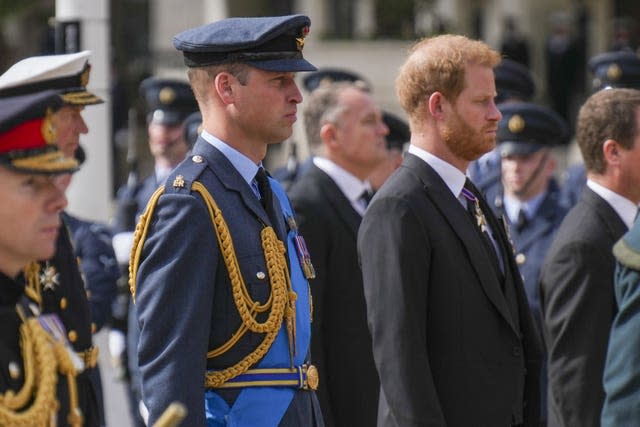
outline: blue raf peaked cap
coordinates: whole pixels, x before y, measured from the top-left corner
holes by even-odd
[[[520,101],[529,101],[534,97],[536,88],[534,80],[532,75],[528,68],[518,62],[505,58],[494,68],[497,95],[496,102],[500,103],[510,99],[516,99]]]
[[[263,70],[283,72],[313,71],[317,68],[303,58],[302,52],[311,21],[306,15],[289,15],[276,17],[244,17],[228,18],[199,27],[187,30],[173,37],[174,48],[183,52],[185,64],[190,67],[198,67],[236,62],[242,62]]]
[[[144,98],[146,107],[148,112],[147,121],[159,124],[170,126],[180,125],[185,118],[190,114],[198,110],[198,106],[190,85],[184,81],[163,78],[149,77],[141,82],[139,87],[140,95]]]
[[[606,52],[595,56],[590,60],[588,65],[593,75],[592,86],[594,91],[609,87],[618,88],[631,88],[640,89],[640,57],[632,51],[614,51],[612,52]]]
[[[546,147],[565,144],[569,142],[569,129],[565,121],[551,109],[536,104],[521,102],[500,104],[498,107],[503,116],[499,124],[497,135],[497,142],[501,156],[530,154]]]
[[[351,82],[361,87],[365,90],[371,92],[371,84],[363,77],[349,70],[334,68],[324,68],[316,71],[316,72],[305,75],[302,81],[304,87],[308,92],[312,92],[318,88],[325,85],[336,82]]]

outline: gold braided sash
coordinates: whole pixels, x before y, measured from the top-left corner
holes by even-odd
[[[50,336],[42,327],[36,318],[29,318],[24,321],[20,328],[20,344],[24,367],[25,382],[19,392],[8,391],[0,395],[0,425],[18,427],[43,427],[55,425],[56,415],[60,405],[56,397],[57,371],[60,365],[55,343]],[[81,424],[72,424],[76,427]]]
[[[228,341],[219,347],[208,352],[206,357],[210,359],[228,352],[247,331],[266,334],[263,341],[249,354],[236,364],[223,370],[204,374],[206,387],[213,388],[220,386],[230,379],[245,372],[253,365],[263,358],[272,345],[285,319],[288,334],[291,365],[295,354],[295,302],[298,296],[292,289],[286,258],[286,250],[283,242],[278,239],[272,227],[264,227],[261,232],[261,242],[269,275],[271,292],[267,301],[263,304],[253,300],[250,295],[241,273],[229,228],[220,210],[212,196],[203,184],[197,181],[192,183],[192,189],[201,195],[209,212],[222,256],[226,266],[231,284],[234,302],[242,321],[241,325]],[[164,187],[160,187],[153,195],[140,218],[135,230],[129,266],[129,284],[135,302],[137,272],[144,243],[157,201],[164,192]],[[270,312],[264,323],[257,320],[257,314]]]

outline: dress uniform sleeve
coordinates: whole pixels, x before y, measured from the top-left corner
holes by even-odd
[[[111,241],[111,233],[107,227],[96,223],[86,222],[74,232],[74,241],[76,254],[80,260],[80,269],[84,277],[91,314],[92,321],[96,326],[97,333],[111,317],[112,305],[117,293],[117,283],[120,273]]]
[[[446,425],[436,391],[427,354],[429,344],[426,340],[428,323],[427,314],[431,248],[417,214],[405,200],[389,197],[379,197],[368,207],[358,233],[358,249],[362,270],[369,328],[372,336],[374,359],[380,379],[381,390],[378,419],[385,418],[386,425],[405,426]]]
[[[135,299],[138,324],[140,328],[140,340],[138,346],[139,365],[142,381],[143,400],[149,411],[149,426],[153,424],[172,401],[179,401],[186,405],[188,413],[183,425],[204,426],[204,381],[214,294],[214,282],[219,259],[219,253],[215,235],[209,215],[200,196],[185,194],[165,194],[159,198],[143,251],[139,268]]]

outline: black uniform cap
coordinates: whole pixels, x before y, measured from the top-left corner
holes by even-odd
[[[187,116],[198,110],[198,106],[190,85],[184,81],[169,79],[151,77],[142,81],[139,87],[140,95],[144,98],[147,111],[148,111],[147,120],[149,122],[171,126],[180,125]]]
[[[607,52],[594,56],[588,63],[589,68],[593,76],[592,85],[592,89],[595,91],[609,87],[618,88],[633,88],[640,89],[640,57],[632,51],[614,51],[612,52]]]
[[[498,107],[503,116],[499,124],[497,135],[497,142],[501,156],[530,154],[543,148],[566,144],[569,142],[569,129],[566,123],[559,115],[549,108],[530,103],[519,102],[500,104]]]

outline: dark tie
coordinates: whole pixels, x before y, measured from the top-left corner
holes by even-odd
[[[264,168],[260,167],[256,174],[255,178],[261,197],[260,201],[266,212],[268,216],[272,226],[276,227],[275,226],[277,222],[277,216],[274,209],[273,204],[273,193],[271,187],[269,183],[268,177]]]
[[[467,210],[470,214],[476,230],[480,236],[486,251],[489,257],[493,262],[499,277],[502,277],[502,272],[496,251],[496,249],[489,234],[486,218],[480,206],[479,197],[476,192],[475,188],[467,178],[462,193],[467,202]]]
[[[365,189],[360,196],[359,199],[363,201],[365,207],[367,207],[369,204],[373,196],[373,192],[371,190]]]
[[[516,224],[516,228],[518,232],[520,232],[527,226],[528,220],[526,215],[524,209],[521,208],[519,211],[517,220]]]

